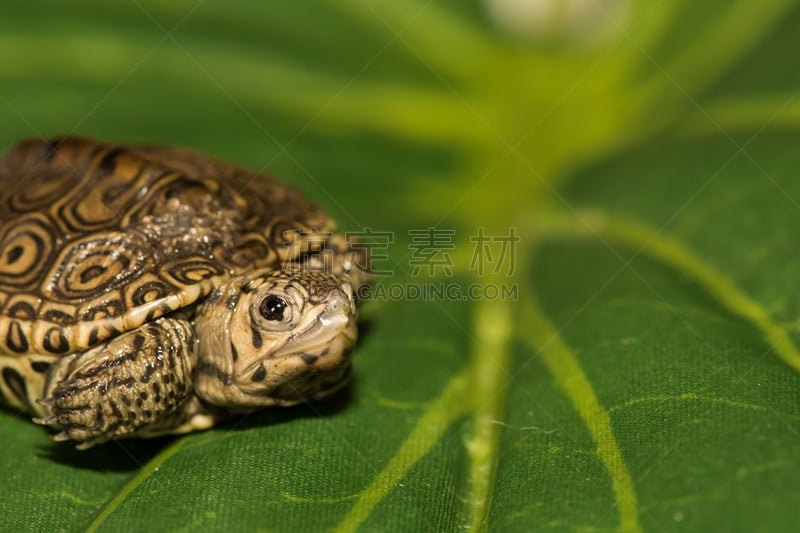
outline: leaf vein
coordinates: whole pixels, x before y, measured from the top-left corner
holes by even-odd
[[[581,224],[588,222],[594,231],[611,240],[635,247],[642,253],[692,278],[720,303],[725,309],[748,322],[761,332],[770,350],[793,369],[800,371],[800,353],[787,334],[786,329],[773,320],[763,306],[743,291],[728,277],[716,269],[678,240],[663,234],[662,231],[638,220],[608,214],[600,215],[596,214],[581,215]]]
[[[529,294],[523,299],[520,319],[524,325],[521,329],[523,340],[538,352],[559,386],[563,389],[586,426],[595,444],[597,454],[611,479],[615,502],[619,514],[621,531],[629,532],[642,531],[638,521],[639,510],[633,482],[612,429],[609,411],[602,407],[592,385],[583,371],[576,356],[541,310],[533,294]]]
[[[680,395],[665,395],[637,398],[607,408],[609,413],[622,409],[626,409],[637,405],[654,402],[661,403],[679,401],[702,401],[723,404],[727,406],[751,410],[766,411],[770,409],[760,405],[723,398],[719,398],[699,395],[692,392],[688,392]]]
[[[104,506],[99,513],[86,529],[87,533],[93,533],[106,522],[113,512],[117,510],[125,501],[130,494],[139,487],[157,471],[159,467],[179,451],[187,441],[188,437],[184,437],[177,440],[154,457],[140,468],[140,472],[121,488],[115,497]]]
[[[464,400],[467,383],[466,375],[467,369],[450,380],[439,397],[430,404],[430,408],[421,416],[414,428],[382,470],[377,474],[366,488],[360,492],[353,506],[336,527],[334,531],[341,532],[354,531],[363,524],[377,505],[403,478],[422,457],[427,454],[453,422],[467,413],[470,406]]]

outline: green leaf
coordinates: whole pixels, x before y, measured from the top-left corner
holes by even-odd
[[[255,413],[205,432],[180,437],[110,443],[84,452],[50,442],[45,431],[11,409],[0,410],[1,531],[367,530],[372,531],[533,531],[788,530],[795,524],[800,474],[800,269],[795,234],[800,222],[798,58],[795,53],[800,7],[788,0],[708,2],[619,0],[621,7],[585,19],[565,8],[549,28],[532,22],[527,40],[504,34],[486,5],[448,0],[318,0],[299,3],[271,2],[136,1],[119,5],[98,0],[29,2],[5,1],[0,24],[0,142],[5,147],[22,137],[76,133],[125,141],[186,144],[282,177],[325,205],[345,231],[388,231],[394,236],[377,267],[384,271],[364,308],[352,388],[326,402]],[[452,238],[422,250],[419,240],[429,228],[453,231]],[[450,265],[435,267],[425,260],[437,251]],[[502,239],[520,239],[503,254]]]

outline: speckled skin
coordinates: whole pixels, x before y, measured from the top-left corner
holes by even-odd
[[[52,141],[26,141],[14,147],[0,162],[0,269],[0,401],[38,416],[37,421],[61,430],[56,440],[76,439],[84,448],[120,436],[146,436],[203,429],[234,413],[267,405],[288,405],[325,396],[345,384],[356,334],[354,289],[369,282],[364,249],[352,249],[340,236],[332,235],[333,223],[322,210],[287,186],[201,154],[177,148],[127,147],[71,137]],[[282,301],[277,315],[267,303]]]

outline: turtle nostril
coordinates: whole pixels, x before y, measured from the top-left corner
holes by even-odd
[[[333,311],[337,311],[341,310],[344,306],[344,302],[342,298],[338,296],[337,296],[332,299],[332,300],[330,304],[330,309]]]
[[[331,297],[327,302],[325,308],[325,315],[327,316],[338,315],[347,309],[348,303],[347,299],[342,295],[338,294]]]

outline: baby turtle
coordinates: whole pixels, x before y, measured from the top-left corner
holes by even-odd
[[[365,249],[331,233],[335,223],[316,205],[285,184],[187,149],[149,146],[124,146],[67,136],[53,141],[31,140],[18,143],[0,161],[0,401],[33,414],[36,422],[58,429],[55,440],[76,440],[81,449],[119,437],[152,436],[201,430],[235,414],[270,405],[290,405],[327,396],[346,385],[356,335],[356,293],[368,283]]]

